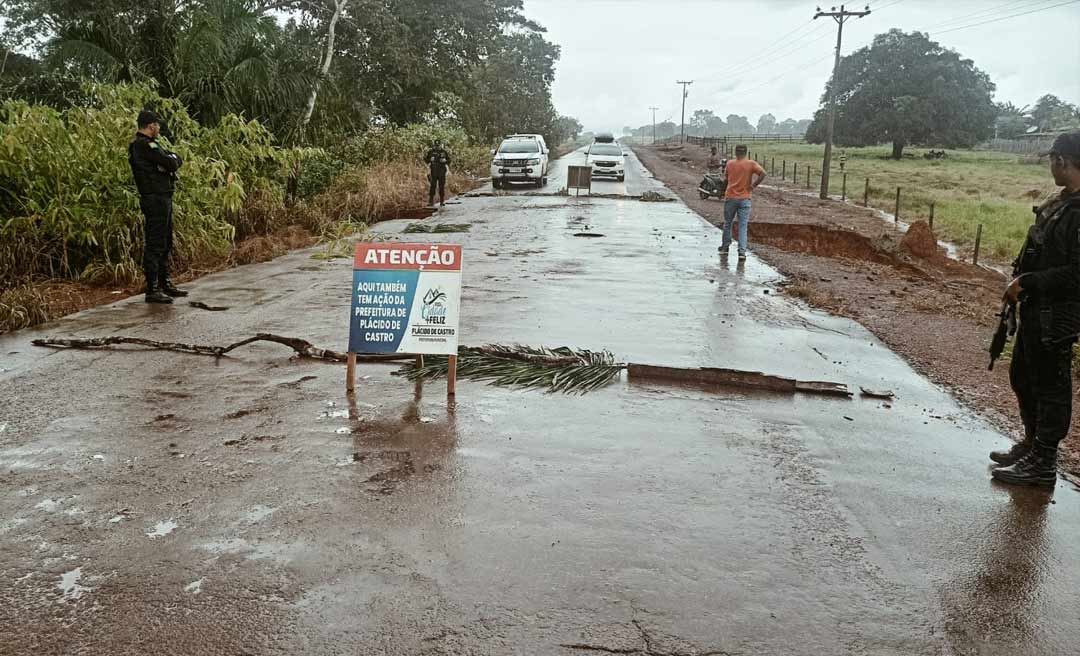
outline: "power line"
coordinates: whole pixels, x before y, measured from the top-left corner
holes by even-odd
[[[733,74],[738,74],[736,80],[744,78],[747,74],[761,69],[770,67],[793,55],[801,54],[803,48],[828,38],[832,35],[822,29],[823,33],[818,37],[807,42],[794,41],[783,45],[770,59],[761,62],[758,57],[746,63],[758,62],[749,68],[744,65],[725,70],[717,75],[721,76]]]
[[[1059,7],[1080,2],[1080,0],[1068,0],[1059,3],[1009,15],[967,25],[952,28],[936,32],[930,32],[935,36],[961,30],[1022,16],[1040,12]]]
[[[718,72],[714,72],[703,78],[699,78],[699,82],[712,80],[732,74],[739,73],[739,80],[746,73],[773,65],[792,55],[800,53],[801,49],[823,40],[830,36],[825,26],[812,19],[775,39],[779,44],[757,54],[753,57],[732,66],[726,66],[722,68]],[[906,0],[893,0],[873,10],[877,14]],[[809,25],[816,26],[792,40],[785,39],[803,29]],[[817,38],[808,41],[804,39],[819,33],[823,33]],[[757,64],[749,69],[744,68],[747,64]],[[769,61],[761,61],[767,57]]]
[[[820,24],[814,24],[812,19],[775,39],[778,44],[738,63],[726,65],[698,81],[710,81],[729,74],[730,72],[739,70],[744,66],[759,61],[764,57],[768,57],[779,51],[784,50],[805,38],[811,33],[820,30]],[[785,40],[790,36],[802,30],[808,26],[812,26],[810,30],[791,41]]]
[[[728,93],[718,97],[711,98],[710,101],[714,103],[747,93],[768,86],[772,83],[782,78],[795,73],[804,72],[807,68],[823,61],[832,56],[833,52],[826,52],[823,56],[802,65],[797,69],[791,69],[751,87],[733,90]]]
[[[935,27],[940,28],[949,27],[965,23],[971,20],[980,20],[993,17],[1002,13],[1007,13],[1016,10],[1026,4],[1026,8],[1053,0],[1022,0],[1018,2],[1015,0],[994,5],[988,8],[984,8],[973,12],[961,14],[944,20]]]

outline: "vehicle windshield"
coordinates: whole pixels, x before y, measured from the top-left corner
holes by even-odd
[[[539,152],[539,145],[535,140],[529,139],[523,139],[521,140],[508,140],[503,142],[500,146],[498,152],[501,153],[534,153]]]
[[[614,156],[622,156],[622,148],[616,145],[600,144],[593,144],[589,150],[589,155]]]

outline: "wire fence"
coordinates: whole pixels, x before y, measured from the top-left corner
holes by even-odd
[[[818,191],[821,187],[821,169],[820,164],[800,162],[796,160],[779,159],[751,152],[748,156],[774,176],[779,172],[781,182],[810,191]],[[841,202],[851,202],[870,209],[871,195],[881,196],[883,191],[889,191],[891,196],[891,186],[887,189],[873,186],[871,178],[864,176],[849,176],[850,171],[833,171],[830,177],[835,180],[838,175],[841,187],[839,198],[833,194],[828,197]],[[925,213],[907,203],[906,208],[914,214],[907,221],[924,219],[928,222],[930,229],[934,229],[935,209],[935,200],[930,200],[925,208]],[[891,209],[892,220],[898,227],[901,221],[901,212],[903,196],[903,187],[897,185]],[[970,260],[971,264],[978,265],[984,224],[980,222],[975,225],[974,245]],[[862,186],[860,203],[858,198],[860,181]],[[957,259],[964,260],[963,256],[958,252]],[[884,213],[886,208],[874,207]]]

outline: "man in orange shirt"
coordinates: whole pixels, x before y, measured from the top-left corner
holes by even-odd
[[[723,241],[719,249],[722,254],[727,255],[732,241],[733,220],[738,216],[738,256],[741,261],[746,258],[752,191],[766,178],[766,172],[759,164],[747,157],[748,151],[746,145],[737,145],[735,149],[736,159],[727,163],[727,187],[725,195]]]

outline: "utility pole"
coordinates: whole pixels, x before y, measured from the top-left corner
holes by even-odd
[[[677,81],[677,84],[683,85],[682,104],[680,136],[680,143],[685,143],[685,101],[688,95],[687,86],[693,83],[693,79],[689,81]]]
[[[846,11],[842,4],[838,12],[834,6],[829,12],[823,12],[819,6],[814,16],[815,20],[820,17],[831,17],[836,21],[838,28],[832,82],[829,88],[829,107],[825,148],[822,169],[821,185],[819,198],[827,199],[828,195],[830,170],[834,132],[836,108],[836,92],[837,74],[841,53],[842,33],[844,22],[852,17],[860,18],[870,14],[870,7],[866,5],[864,11]]]
[[[660,109],[657,107],[651,107],[649,108],[652,112],[652,133],[653,142],[654,146],[656,142],[656,112]]]

